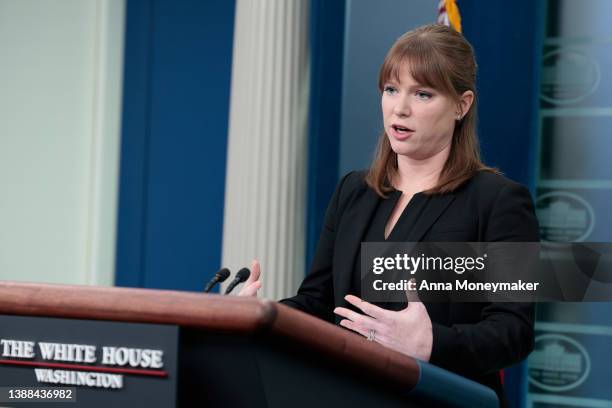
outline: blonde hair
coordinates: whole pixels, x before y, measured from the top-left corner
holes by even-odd
[[[478,171],[488,171],[498,173],[497,169],[485,166],[480,160],[480,151],[476,129],[477,121],[476,77],[477,67],[472,47],[461,34],[444,25],[434,24],[420,27],[404,34],[396,41],[387,54],[380,70],[378,86],[381,93],[386,83],[391,79],[399,82],[400,68],[407,63],[411,74],[418,83],[434,89],[451,98],[459,104],[461,95],[469,90],[475,94],[471,107],[461,120],[456,122],[452,138],[449,156],[441,172],[437,185],[424,193],[431,194],[440,194],[452,192],[467,181]],[[379,137],[375,158],[365,178],[367,184],[383,197],[393,189],[391,182],[398,175],[397,162],[397,155],[392,149],[385,131]]]

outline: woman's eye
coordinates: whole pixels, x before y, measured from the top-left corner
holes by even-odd
[[[396,92],[396,89],[392,86],[385,86],[383,90],[385,93],[392,94]]]
[[[425,100],[430,99],[432,95],[430,93],[421,91],[417,91],[415,94],[419,100],[420,99]]]

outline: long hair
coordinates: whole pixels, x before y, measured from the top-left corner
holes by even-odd
[[[476,129],[477,119],[476,76],[477,67],[472,47],[461,34],[444,25],[432,24],[417,28],[402,35],[391,48],[387,54],[380,70],[378,86],[381,94],[386,83],[392,78],[398,83],[401,66],[407,64],[412,77],[419,83],[432,88],[451,98],[459,105],[461,94],[470,89],[474,94],[474,99],[470,108],[461,120],[455,122],[449,155],[441,172],[437,185],[424,193],[431,194],[441,194],[453,191],[465,183],[478,171],[488,171],[498,173],[497,169],[485,166],[480,160],[480,151]],[[366,176],[366,183],[384,198],[393,188],[391,182],[398,176],[397,155],[392,149],[386,131],[380,135],[374,160]]]

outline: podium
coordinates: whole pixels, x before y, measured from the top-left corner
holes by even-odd
[[[495,407],[499,405],[495,393],[488,388],[452,373],[388,349],[344,329],[278,303],[261,299],[163,290],[0,282],[0,406],[34,406],[37,399],[55,389],[57,395],[45,400],[44,406],[91,407],[357,407],[425,407],[436,406]],[[15,390],[21,390],[20,395],[33,398],[15,399]],[[69,391],[74,400],[63,399]]]

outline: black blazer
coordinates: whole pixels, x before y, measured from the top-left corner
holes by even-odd
[[[534,342],[534,305],[522,303],[425,303],[433,325],[433,346],[430,363],[473,379],[494,389],[503,405],[505,401],[499,370],[522,360],[532,351]],[[502,176],[487,172],[479,172],[467,183],[452,193],[432,196],[426,207],[411,231],[407,242],[443,242],[447,241],[484,242],[506,241],[523,242],[539,241],[538,225],[530,194],[526,188]],[[280,301],[288,305],[331,322],[338,323],[340,319],[332,313],[335,306],[349,307],[343,297],[348,293],[359,248],[380,198],[364,181],[365,172],[351,172],[341,180],[330,202],[310,272],[301,285],[296,296]]]

